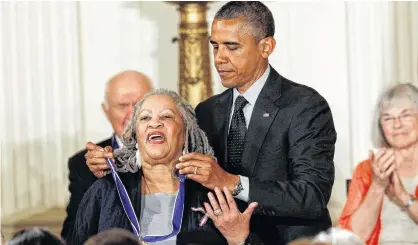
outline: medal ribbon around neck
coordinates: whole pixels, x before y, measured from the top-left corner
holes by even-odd
[[[137,238],[144,244],[147,242],[157,242],[165,240],[169,238],[177,235],[180,231],[184,209],[185,191],[185,183],[186,177],[185,175],[179,174],[180,183],[179,190],[176,196],[172,218],[172,230],[169,234],[163,235],[153,235],[141,237],[140,232],[140,228],[138,220],[133,208],[131,201],[125,187],[122,182],[117,173],[115,165],[113,160],[106,158],[106,161],[109,166],[111,170],[112,176],[115,182],[120,199],[124,210],[129,220],[134,233]]]

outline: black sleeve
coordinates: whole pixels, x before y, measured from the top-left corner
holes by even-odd
[[[102,204],[102,195],[105,191],[103,189],[100,181],[96,181],[87,191],[82,199],[77,212],[74,223],[72,225],[68,230],[68,233],[65,240],[67,245],[82,245],[90,237],[97,234],[101,208]]]

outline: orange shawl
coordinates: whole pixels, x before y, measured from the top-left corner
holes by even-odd
[[[372,174],[371,163],[370,158],[360,163],[354,171],[352,179],[350,183],[348,194],[348,198],[339,220],[340,226],[345,229],[352,230],[351,223],[351,217],[353,214],[361,204],[367,193],[371,184],[372,178]],[[366,242],[367,245],[378,245],[381,228],[380,212],[374,229],[369,238]],[[418,196],[418,186],[415,191],[415,196]]]

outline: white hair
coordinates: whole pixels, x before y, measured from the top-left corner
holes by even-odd
[[[387,89],[381,94],[375,107],[374,111],[374,115],[372,129],[372,140],[374,147],[379,148],[386,147],[390,147],[384,135],[382,127],[380,123],[381,115],[385,108],[389,105],[398,103],[401,101],[410,101],[418,110],[418,88],[414,85],[410,83],[406,83],[404,84],[398,84]]]

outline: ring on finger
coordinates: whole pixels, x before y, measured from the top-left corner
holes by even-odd
[[[380,173],[384,173],[386,171],[384,169],[380,169]]]
[[[195,175],[199,174],[197,173],[198,167],[195,167],[194,170],[194,175]]]
[[[217,216],[221,215],[222,213],[223,212],[219,209],[217,209],[214,211],[214,215]]]

